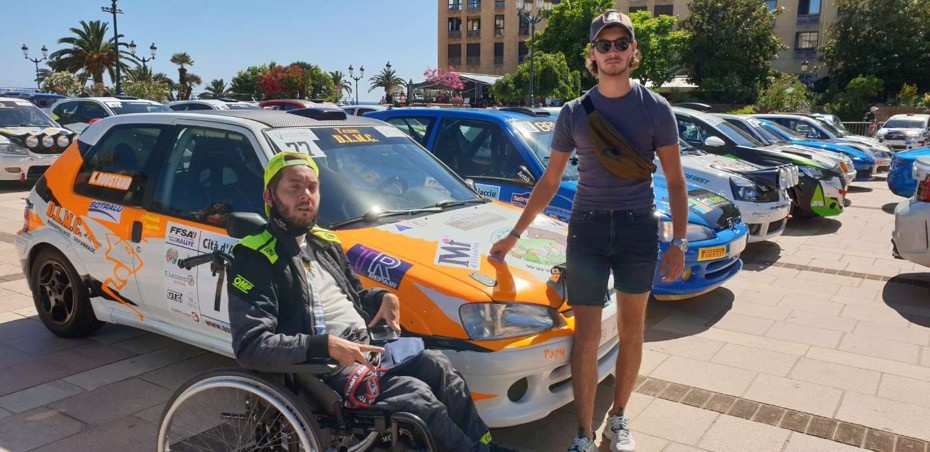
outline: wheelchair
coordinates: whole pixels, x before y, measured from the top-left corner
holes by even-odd
[[[293,452],[302,451],[439,451],[426,423],[414,414],[403,412],[390,413],[374,409],[347,409],[341,395],[322,380],[337,368],[333,360],[296,364],[293,371],[285,374],[263,373],[234,368],[212,370],[194,377],[181,386],[166,403],[157,430],[157,448],[158,452],[217,451]],[[182,259],[177,265],[189,269],[209,262],[214,273],[224,273],[232,257],[220,251]]]

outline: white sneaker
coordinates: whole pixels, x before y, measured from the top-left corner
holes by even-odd
[[[610,440],[610,450],[613,452],[631,452],[635,450],[635,442],[629,429],[628,424],[628,419],[623,415],[613,415],[608,418],[606,427],[604,431],[604,436]]]
[[[596,452],[598,448],[593,440],[589,438],[582,433],[579,432],[579,434],[573,441],[571,445],[568,449],[568,452]]]

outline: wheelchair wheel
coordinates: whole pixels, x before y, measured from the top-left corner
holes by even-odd
[[[168,402],[162,415],[158,431],[157,452],[198,451],[314,452],[323,450],[318,427],[312,421],[300,400],[282,386],[254,373],[236,369],[221,369],[208,372],[195,377],[180,387]]]

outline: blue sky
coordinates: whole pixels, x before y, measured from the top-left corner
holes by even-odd
[[[147,63],[177,79],[177,67],[167,61],[174,52],[188,52],[195,61],[191,71],[207,82],[220,77],[228,83],[238,70],[272,61],[285,64],[300,60],[321,66],[325,71],[340,70],[345,74],[349,65],[366,67],[366,79],[359,81],[360,101],[377,101],[383,93],[380,89],[368,93],[367,78],[382,69],[388,60],[403,78],[422,82],[422,72],[437,64],[437,4],[435,0],[210,0],[120,0],[117,6],[125,12],[118,19],[119,32],[137,43],[139,55],[148,56],[148,47],[154,41],[158,49],[156,60]],[[33,87],[35,65],[23,58],[20,48],[24,42],[30,49],[30,57],[40,56],[41,45],[48,45],[49,53],[60,48],[56,40],[69,34],[69,28],[78,26],[80,20],[101,20],[111,22],[111,16],[101,11],[101,6],[110,6],[110,0],[43,0],[38,8],[34,2],[18,1],[4,2],[2,7],[3,29],[0,33],[0,86]]]

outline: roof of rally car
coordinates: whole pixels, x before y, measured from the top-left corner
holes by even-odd
[[[282,111],[268,110],[224,110],[222,111],[204,111],[200,114],[235,117],[254,121],[273,128],[288,127],[327,126],[373,126],[384,125],[383,121],[351,115],[347,115],[346,119],[334,120],[317,120],[297,115]]]

